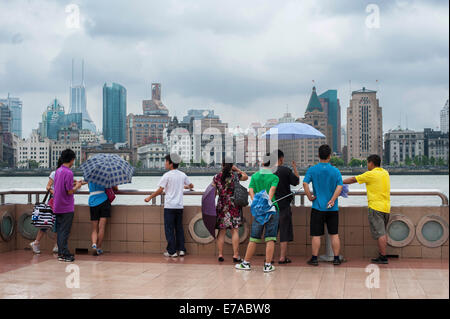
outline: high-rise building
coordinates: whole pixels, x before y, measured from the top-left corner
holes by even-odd
[[[289,163],[293,160],[301,166],[305,166],[312,165],[318,161],[318,148],[323,144],[327,143],[329,134],[328,129],[328,119],[326,111],[324,108],[317,95],[315,86],[313,87],[310,99],[307,106],[304,117],[296,120],[299,122],[305,123],[314,127],[328,138],[301,139],[290,141],[279,141],[280,149],[284,151],[286,157],[285,161]]]
[[[84,60],[82,60],[81,79],[81,83],[78,85],[74,85],[74,62],[72,59],[72,77],[70,89],[70,109],[69,114],[78,113],[82,113],[82,127],[79,129],[87,129],[93,132],[96,132],[96,127],[91,119],[87,110],[87,105],[86,92],[84,80]]]
[[[11,133],[15,134],[16,135],[20,138],[22,137],[22,102],[19,98],[15,97],[11,97],[8,93],[8,97],[5,99],[0,99],[0,103],[2,103],[8,106],[11,112]]]
[[[126,141],[126,130],[127,120],[126,111],[127,107],[126,102],[126,89],[121,84],[113,83],[109,86],[105,83],[103,87],[103,135],[106,141],[110,143],[122,143]]]
[[[143,115],[139,115],[129,114],[127,117],[127,127],[126,129],[128,142],[131,147],[140,146],[148,144],[161,144],[164,140],[164,130],[169,123],[170,119],[168,110],[161,100],[161,87],[159,83],[152,83],[152,100],[144,100],[142,104],[143,110]]]
[[[327,116],[327,125],[328,127],[326,137],[327,135],[327,142],[331,147],[333,152],[339,154],[341,153],[341,116],[340,103],[337,97],[337,90],[328,90],[318,96],[320,101]]]
[[[376,96],[376,91],[369,90],[364,87],[361,90],[353,91],[349,106],[347,110],[347,135],[348,161],[353,158],[360,159],[366,159],[369,155],[374,154],[382,156],[383,144],[382,137],[382,109],[379,105],[379,101]]]
[[[11,111],[8,106],[8,105],[5,104],[0,102],[0,118],[1,132],[4,133],[11,133],[12,123],[12,116]]]
[[[442,133],[448,133],[449,131],[449,100],[447,100],[443,108],[440,112],[440,129]]]
[[[65,114],[65,110],[63,105],[59,101],[56,97],[47,107],[46,111],[42,114],[42,121],[39,125],[39,133],[42,138],[49,138],[53,140],[57,140],[58,138],[59,131],[67,128],[78,129],[82,128],[82,113],[77,113]]]

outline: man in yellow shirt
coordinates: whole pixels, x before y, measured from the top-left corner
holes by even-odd
[[[355,177],[351,177],[343,180],[343,184],[351,184],[356,182],[360,184],[365,183],[366,185],[368,201],[368,217],[371,233],[373,238],[378,241],[379,257],[372,259],[372,263],[387,264],[388,262],[386,255],[387,237],[386,228],[389,220],[390,206],[390,182],[389,173],[381,167],[381,158],[377,155],[370,155],[367,160],[368,171]]]

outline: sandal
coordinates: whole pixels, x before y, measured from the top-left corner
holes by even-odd
[[[279,264],[287,264],[292,262],[288,257],[284,257],[286,258],[282,261],[278,261]]]
[[[242,262],[242,260],[239,256],[238,258],[233,257],[233,261],[234,263],[238,263]]]
[[[225,261],[224,260],[224,259],[221,255],[219,258],[218,256],[218,261],[221,262]]]

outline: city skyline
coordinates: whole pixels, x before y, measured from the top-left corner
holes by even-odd
[[[70,63],[72,58],[84,59],[86,64],[86,94],[89,100],[88,109],[97,127],[101,127],[102,89],[103,82],[118,82],[127,88],[127,113],[140,113],[142,100],[150,96],[149,87],[152,82],[162,83],[165,89],[163,98],[171,114],[179,116],[194,108],[214,109],[223,121],[235,126],[247,127],[252,122],[281,117],[283,112],[273,112],[289,105],[289,110],[296,118],[304,114],[312,81],[320,90],[337,89],[342,110],[348,107],[351,91],[364,86],[380,92],[379,100],[383,107],[385,129],[394,128],[408,115],[408,128],[439,127],[439,118],[429,114],[439,112],[448,95],[448,3],[416,1],[391,2],[381,1],[379,5],[381,22],[379,28],[368,28],[364,21],[368,15],[365,4],[347,1],[317,5],[312,1],[276,3],[264,2],[256,8],[252,3],[224,3],[219,8],[204,1],[193,9],[176,2],[164,5],[140,1],[133,4],[117,3],[104,6],[103,2],[78,1],[81,19],[79,28],[66,28],[65,3],[47,2],[43,6],[19,0],[0,4],[0,12],[10,12],[0,18],[0,97],[9,92],[23,101],[23,137],[29,136],[46,104],[55,96],[65,105],[69,106]],[[21,12],[30,23],[24,26],[12,23],[15,12]],[[39,33],[27,25],[40,24]],[[344,113],[341,118],[343,126],[347,121]],[[249,16],[244,13],[251,9],[253,14]],[[239,121],[233,120],[239,112]],[[435,19],[425,19],[432,14]]]

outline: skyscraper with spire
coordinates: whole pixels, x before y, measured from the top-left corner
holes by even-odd
[[[93,132],[96,132],[96,127],[89,115],[87,108],[86,92],[85,88],[84,77],[84,60],[82,60],[81,65],[81,83],[78,85],[74,85],[74,59],[72,59],[72,74],[70,90],[70,109],[69,113],[82,113],[82,129],[87,129]]]

